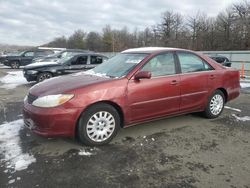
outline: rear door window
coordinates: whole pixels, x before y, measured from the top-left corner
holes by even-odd
[[[103,62],[103,58],[100,56],[91,56],[90,59],[91,57],[90,62],[90,64],[101,64]]]
[[[196,55],[191,53],[181,52],[177,52],[177,53],[179,60],[182,73],[198,72],[202,71],[211,70],[213,69],[209,64],[204,61],[199,57]]]

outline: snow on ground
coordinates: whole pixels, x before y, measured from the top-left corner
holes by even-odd
[[[4,65],[0,65],[0,69],[10,69],[12,68]]]
[[[9,89],[13,89],[20,85],[23,85],[28,83],[25,78],[24,79],[23,72],[21,71],[15,71],[11,72],[7,72],[9,73],[5,76],[0,78],[0,82],[4,84],[0,86],[0,88]]]
[[[235,114],[232,114],[232,116],[236,118],[236,120],[245,122],[246,121],[250,121],[250,116],[246,116],[240,117]]]
[[[100,77],[109,78],[106,74],[96,73],[92,70],[87,70],[89,71],[85,71],[84,74],[92,75]]]
[[[89,156],[93,155],[93,153],[83,150],[85,149],[80,149],[80,152],[79,150],[78,155],[83,156]]]
[[[241,112],[241,110],[239,109],[233,108],[228,106],[224,106],[225,109],[233,110],[234,111]]]
[[[19,131],[24,128],[22,119],[18,120],[0,125],[0,154],[3,159],[0,160],[1,165],[4,164],[4,165],[9,171],[13,172],[23,170],[27,168],[30,164],[36,162],[36,160],[32,154],[26,153],[23,152],[21,147],[20,144],[21,141],[19,135]],[[6,173],[8,172],[7,170]]]
[[[240,84],[241,88],[250,88],[250,82],[241,82]]]

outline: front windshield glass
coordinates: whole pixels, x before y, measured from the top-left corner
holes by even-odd
[[[16,54],[20,56],[22,55],[27,51],[22,51]]]
[[[61,53],[59,52],[52,54],[46,56],[49,57],[52,58],[50,57],[55,57],[55,58]]]
[[[59,64],[63,64],[67,63],[70,59],[74,57],[73,55],[69,56],[63,57],[57,61]]]
[[[122,54],[117,55],[110,59],[99,65],[93,69],[89,71],[89,73],[106,76],[115,78],[119,78],[125,76],[139,63],[149,54],[135,54],[129,53],[131,54],[126,54],[120,53]]]

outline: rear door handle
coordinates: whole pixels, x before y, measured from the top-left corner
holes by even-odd
[[[178,81],[176,80],[172,80],[170,84],[173,85],[177,85],[178,83]]]

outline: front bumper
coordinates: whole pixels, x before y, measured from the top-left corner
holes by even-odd
[[[75,135],[75,130],[77,123],[79,117],[81,113],[81,109],[77,108],[66,109],[63,106],[51,108],[41,108],[33,106],[30,104],[28,104],[27,99],[25,102],[24,100],[23,117],[25,125],[35,133],[42,136],[49,137],[61,136],[64,137],[74,137]]]
[[[24,73],[23,75],[29,83],[31,81],[36,81],[37,79],[37,74],[28,74]]]
[[[7,60],[6,60],[2,62],[5,66],[10,66],[10,62]]]

